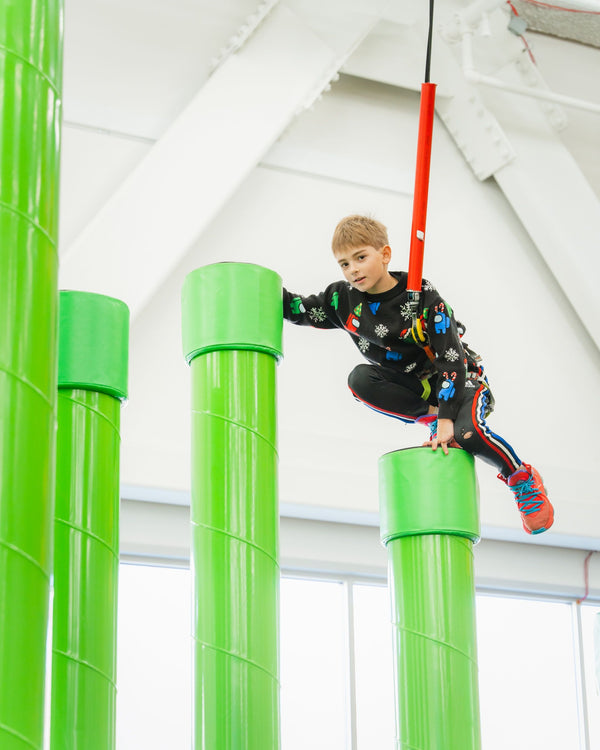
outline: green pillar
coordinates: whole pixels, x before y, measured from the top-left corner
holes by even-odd
[[[282,310],[281,280],[273,271],[252,264],[225,263],[201,267],[187,276],[182,293],[184,354],[192,369],[192,490],[191,509],[194,592],[193,626],[194,668],[193,747],[197,750],[275,750],[279,749],[278,604],[279,593],[276,416],[276,363],[281,354]]]
[[[54,488],[54,444],[56,411],[57,243],[62,52],[62,2],[58,0],[0,0],[0,747],[4,750],[38,750],[43,744],[47,633],[52,553],[51,547]]]
[[[56,494],[55,522],[51,718],[51,750],[114,750],[115,744],[117,589],[118,565],[120,418],[121,401],[127,397],[129,310],[123,302],[103,295],[68,291],[60,293]]]
[[[458,449],[451,449],[446,457],[440,449],[435,452],[428,448],[413,448],[385,454],[379,461],[381,537],[388,550],[396,683],[396,750],[477,750],[481,748],[477,671],[473,545],[479,539],[478,492],[472,455]]]

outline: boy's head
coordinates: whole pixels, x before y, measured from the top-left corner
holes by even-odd
[[[367,216],[357,215],[351,215],[342,219],[335,228],[332,240],[332,248],[334,255],[341,251],[349,250],[363,246],[369,246],[379,249],[389,244],[386,227],[380,222]]]
[[[397,281],[387,270],[391,257],[391,250],[389,246],[386,227],[375,219],[358,215],[351,215],[341,220],[333,232],[332,245],[333,253],[347,281],[357,290],[372,294],[383,293],[396,285]]]

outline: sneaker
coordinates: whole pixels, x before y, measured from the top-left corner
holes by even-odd
[[[514,494],[518,509],[521,516],[524,530],[529,534],[539,534],[547,530],[552,526],[554,518],[553,506],[548,499],[542,479],[538,471],[528,464],[523,464],[523,468],[518,470],[505,479],[502,475],[498,476],[504,481]]]
[[[420,424],[425,426],[429,428],[430,434],[429,441],[432,441],[437,435],[437,414],[428,414],[422,416],[415,419],[415,424]]]

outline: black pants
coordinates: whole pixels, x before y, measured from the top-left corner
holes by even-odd
[[[428,382],[390,368],[373,365],[361,364],[354,368],[348,378],[349,388],[357,399],[376,411],[406,422],[413,422],[419,417],[427,414],[429,405],[437,406],[437,399]],[[505,477],[513,473],[522,463],[511,446],[502,438],[491,431],[486,422],[486,418],[492,410],[492,397],[487,383],[476,380],[468,380],[454,425],[455,439],[459,445],[473,455],[492,465]]]

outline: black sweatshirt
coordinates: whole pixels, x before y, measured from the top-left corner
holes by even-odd
[[[418,379],[431,378],[432,390],[438,398],[440,418],[455,419],[462,399],[467,373],[480,374],[479,357],[461,343],[461,337],[464,330],[455,320],[452,310],[429,281],[423,280],[418,312],[419,318],[429,340],[429,345],[435,357],[432,362],[423,348],[415,343],[410,333],[412,318],[408,294],[406,290],[407,276],[406,272],[390,272],[399,283],[388,291],[378,294],[368,294],[355,289],[347,281],[336,281],[319,294],[304,296],[283,290],[283,317],[297,325],[306,325],[321,329],[341,328],[347,331],[363,356],[373,364],[385,366],[410,375]]]

